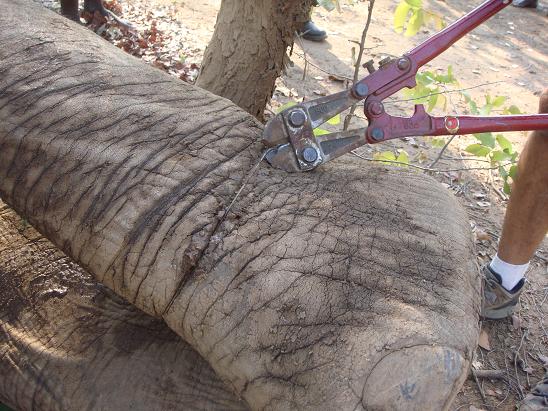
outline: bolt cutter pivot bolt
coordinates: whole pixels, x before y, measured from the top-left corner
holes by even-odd
[[[407,70],[410,66],[410,62],[408,58],[404,57],[403,57],[399,59],[398,58],[397,65],[398,69],[402,71],[403,71]]]
[[[367,105],[368,110],[371,114],[376,116],[380,115],[384,113],[384,107],[382,103],[378,101],[374,101]]]
[[[354,87],[354,92],[358,98],[365,98],[368,94],[369,90],[367,85],[363,83],[357,83]]]
[[[306,115],[303,110],[297,109],[289,113],[288,118],[288,119],[290,123],[293,127],[300,127],[304,125],[306,121]]]
[[[371,137],[376,141],[380,141],[383,140],[384,136],[384,131],[380,128],[374,128],[371,133]]]
[[[302,152],[302,156],[304,160],[305,161],[309,163],[313,163],[317,160],[318,156],[317,150],[310,146],[304,148]]]

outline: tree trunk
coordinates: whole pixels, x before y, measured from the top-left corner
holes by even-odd
[[[273,94],[276,79],[280,74],[285,65],[287,48],[292,45],[295,33],[309,17],[310,9],[314,0],[263,0],[257,1],[235,0],[223,0],[217,18],[214,34],[205,52],[201,72],[197,81],[197,85],[220,96],[227,98],[257,118],[262,119],[265,106]]]
[[[29,0],[1,0],[0,33],[4,45],[0,50],[0,197],[107,287],[145,312],[163,320],[210,364],[220,378],[253,409],[447,409],[465,379],[478,336],[479,281],[466,215],[448,191],[429,177],[398,169],[367,166],[348,156],[309,173],[288,174],[262,163],[254,169],[261,154],[261,124],[227,100],[173,78],[132,58],[74,23],[46,11]]]

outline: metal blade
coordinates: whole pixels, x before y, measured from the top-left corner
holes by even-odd
[[[286,131],[283,119],[279,114],[268,121],[264,129],[263,134],[262,142],[268,147],[273,147],[281,145],[289,142],[289,137]]]
[[[289,143],[287,143],[282,145],[268,149],[265,157],[268,162],[275,168],[281,169],[290,172],[301,172],[293,149]]]

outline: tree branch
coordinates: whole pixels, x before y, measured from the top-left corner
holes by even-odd
[[[367,34],[371,21],[373,9],[376,0],[369,0],[368,13],[366,24],[362,33],[361,39],[359,45],[359,51],[356,62],[354,72],[353,81],[354,85],[358,80],[360,67],[363,54],[365,47],[365,42]],[[345,117],[343,130],[348,130],[349,125],[353,115],[356,108],[356,103],[350,109],[349,114]]]

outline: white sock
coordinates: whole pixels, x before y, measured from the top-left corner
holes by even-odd
[[[510,264],[500,259],[497,253],[490,264],[490,268],[499,275],[502,279],[502,286],[507,290],[512,290],[519,282],[523,278],[528,267],[529,263],[518,265]]]

